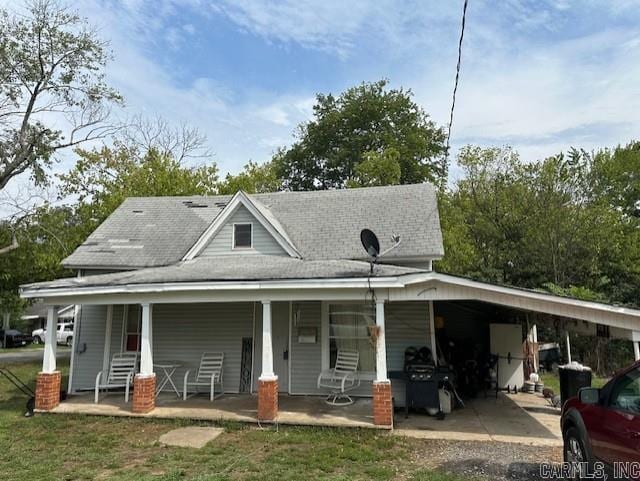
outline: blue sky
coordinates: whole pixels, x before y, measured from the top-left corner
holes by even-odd
[[[172,122],[188,122],[204,131],[221,171],[238,171],[249,160],[264,162],[278,146],[289,144],[297,124],[310,118],[315,93],[339,92],[360,82],[388,78],[393,86],[411,88],[417,100],[439,125],[446,125],[451,100],[462,0],[422,1],[353,0],[209,1],[199,0],[80,0],[73,4],[110,40],[115,58],[108,68],[108,80],[124,94],[127,105],[122,115],[140,114],[160,115]],[[589,149],[623,143],[640,136],[640,1],[581,1],[469,0],[461,79],[452,139],[453,151],[468,143],[484,145],[512,145],[529,161],[575,146]]]

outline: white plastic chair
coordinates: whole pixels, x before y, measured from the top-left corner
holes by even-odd
[[[98,403],[99,399],[99,393],[100,389],[108,390],[108,389],[125,387],[125,402],[129,402],[129,393],[133,380],[137,366],[138,354],[133,352],[117,353],[113,355],[108,373],[106,377],[106,382],[101,383],[104,372],[101,371],[97,374],[95,384],[95,392],[94,403]]]
[[[206,386],[210,388],[210,401],[215,400],[215,386],[217,383],[220,387],[220,395],[224,393],[223,384],[223,367],[224,353],[218,352],[206,352],[202,354],[200,365],[193,381],[189,382],[189,377],[191,370],[186,371],[184,378],[183,393],[183,399],[187,400],[188,390],[188,386],[195,386],[195,392],[198,392],[197,388],[200,386]]]
[[[337,354],[335,365],[332,369],[323,371],[318,375],[317,384],[318,389],[325,388],[331,391],[326,400],[327,403],[334,406],[339,406],[350,405],[355,401],[346,393],[351,390],[356,389],[360,384],[360,380],[356,374],[359,362],[359,354],[357,351],[339,350]]]

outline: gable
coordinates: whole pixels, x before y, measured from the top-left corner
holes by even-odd
[[[224,224],[197,256],[201,257],[227,255],[241,255],[252,254],[275,255],[288,255],[276,240],[266,229],[258,219],[252,214],[248,210],[244,205],[240,205],[226,220]],[[253,240],[251,249],[233,250],[233,224],[246,224],[248,223],[252,224],[252,230]]]

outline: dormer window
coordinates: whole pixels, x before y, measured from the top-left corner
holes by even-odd
[[[252,248],[252,223],[246,223],[244,224],[233,224],[233,249],[243,249]]]

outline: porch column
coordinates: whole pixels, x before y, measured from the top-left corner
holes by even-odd
[[[376,346],[376,378],[373,384],[373,419],[375,425],[389,427],[393,427],[393,412],[391,383],[388,378],[386,352],[385,329],[385,320],[384,301],[376,300],[376,325],[377,329]]]
[[[570,336],[569,331],[566,331],[566,349],[567,359],[567,363],[571,363],[572,361],[571,357],[571,353]]]
[[[634,357],[635,361],[639,361],[640,359],[640,342],[634,341],[633,340]]]
[[[42,371],[38,374],[36,382],[36,393],[35,408],[41,410],[50,410],[56,407],[60,401],[61,373],[56,370],[57,325],[57,318],[58,306],[49,306],[47,310],[47,321],[45,335],[45,343],[43,355],[43,360]]]
[[[134,382],[133,405],[132,410],[136,413],[147,413],[155,408],[155,399],[156,377],[153,368],[152,319],[152,304],[148,303],[142,303],[141,330],[141,344],[140,373],[135,375]]]
[[[278,379],[273,370],[272,326],[271,317],[271,300],[264,300],[262,303],[263,310],[262,319],[262,372],[259,378],[258,395],[258,420],[263,421],[273,421],[277,418],[278,410]]]

